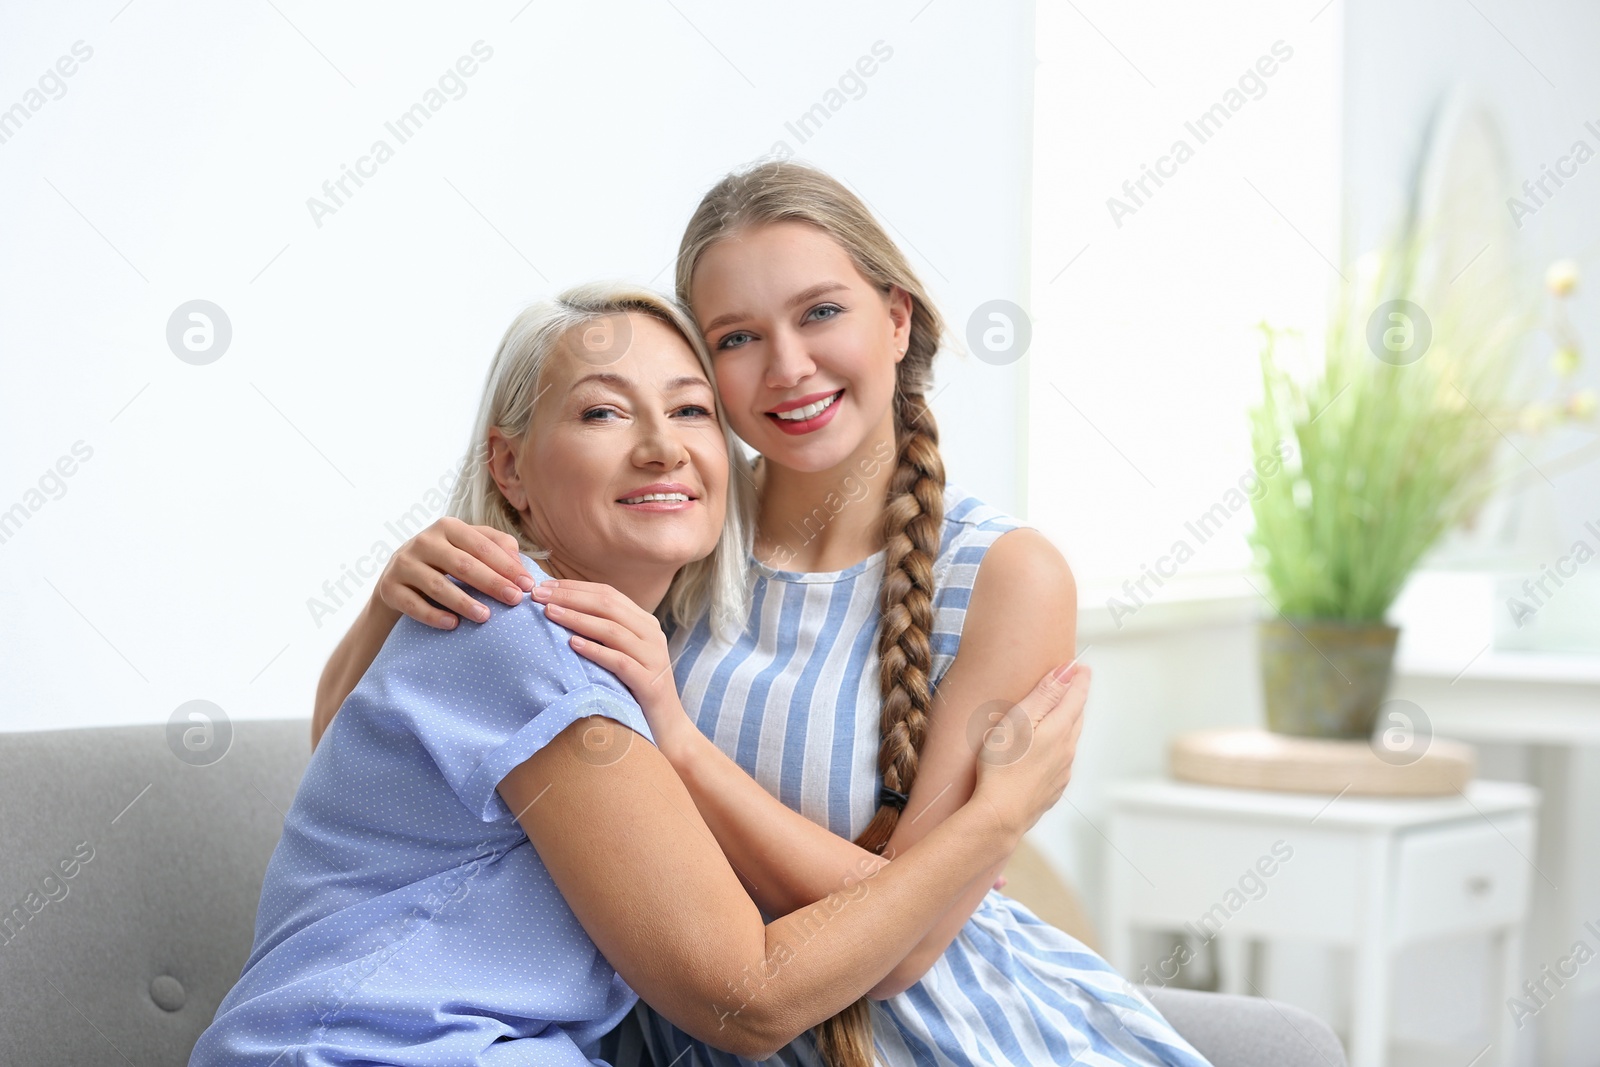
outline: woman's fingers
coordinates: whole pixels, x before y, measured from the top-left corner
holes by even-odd
[[[515,537],[505,532],[486,526],[469,526],[456,520],[457,525],[447,528],[452,544],[471,555],[474,559],[506,580],[512,588],[510,593],[520,602],[520,594],[533,589],[533,578],[520,559],[520,547]],[[493,590],[468,582],[483,591],[495,595]],[[467,576],[457,573],[456,577],[467,580]]]
[[[569,641],[574,650],[617,676],[632,691],[643,668],[633,658],[619,651],[594,641],[575,636]]]
[[[515,537],[489,527],[471,526],[453,517],[442,518],[401,546],[385,566],[377,584],[377,596],[388,606],[428,625],[449,629],[459,620],[426,602],[428,598],[447,611],[480,622],[488,620],[490,610],[465,591],[448,580],[451,575],[470,587],[513,606],[521,602],[523,590],[532,587],[532,578],[518,559]]]
[[[454,629],[459,621],[456,615],[441,610],[430,604],[410,588],[400,587],[384,597],[385,603],[395,610],[419,622],[437,629],[448,630]]]
[[[542,583],[533,590],[533,599],[548,606],[567,608],[612,620],[642,638],[648,638],[660,633],[659,620],[609,585],[562,581]]]
[[[551,579],[539,584],[533,591],[536,599],[541,599],[546,597],[576,604],[609,605],[614,611],[622,612],[630,610],[643,613],[643,609],[612,586],[604,583],[587,582],[568,579]]]
[[[633,631],[606,616],[595,615],[557,605],[547,605],[546,610],[548,617],[562,626],[588,639],[613,649],[641,663],[648,658],[648,648]]]
[[[425,561],[472,587],[513,606],[520,603],[523,593],[533,587],[532,577],[521,564],[515,537],[487,526],[471,526],[457,519],[447,517],[438,521],[430,531],[438,537],[418,538],[418,547],[424,554]]]
[[[1065,701],[1077,680],[1088,668],[1076,661],[1056,668],[1041,678],[1034,689],[1018,703],[1027,714],[1030,721],[1036,724]]]
[[[525,592],[501,573],[465,550],[446,546],[436,558],[435,569],[442,574],[454,577],[469,586],[512,606],[520,604]]]
[[[1036,732],[1046,726],[1059,735],[1069,735],[1074,740],[1081,729],[1084,709],[1093,672],[1086,665],[1079,665],[1067,680],[1061,683],[1062,687],[1056,699],[1042,710],[1040,717],[1034,720]]]
[[[606,583],[586,582],[563,578],[546,580],[536,587],[535,592],[562,596],[583,598],[591,603],[610,605],[616,612],[631,612],[646,615],[650,614],[614,587]]]
[[[578,590],[598,593],[610,591],[615,591],[613,586],[605,583],[590,582],[567,578],[551,579],[541,582],[539,588],[550,589]]]
[[[450,581],[444,572],[426,563],[415,560],[397,560],[393,580],[381,584],[380,592],[385,601],[398,610],[406,610],[396,601],[408,594],[418,594],[433,601],[446,610],[478,622],[486,622],[490,613],[488,608],[459,586]]]
[[[468,527],[491,540],[504,553],[511,570],[506,572],[506,576],[522,585],[520,578],[527,578],[526,586],[531,587],[532,582],[531,575],[520,562],[521,547],[516,537],[493,527],[480,525]]]

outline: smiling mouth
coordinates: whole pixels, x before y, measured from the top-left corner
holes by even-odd
[[[694,499],[686,493],[676,492],[667,492],[663,493],[647,493],[620,499],[617,503],[626,504],[665,503],[686,503]]]
[[[781,411],[767,411],[768,416],[783,422],[800,422],[814,418],[830,408],[842,397],[844,390],[842,389],[821,399],[806,405]]]

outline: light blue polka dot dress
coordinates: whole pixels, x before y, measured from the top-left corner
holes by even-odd
[[[683,704],[702,732],[783,803],[849,840],[862,833],[877,807],[881,700],[876,649],[879,593],[886,555],[881,552],[852,567],[829,573],[786,572],[757,564],[752,616],[743,635],[732,644],[714,638],[705,622],[673,633],[671,642]],[[950,1067],[973,1064],[1026,1067],[1050,1064],[1207,1066],[1136,989],[1089,948],[999,892],[991,891],[927,975],[903,994],[872,1004],[877,1056],[891,1067]],[[934,567],[935,601],[932,677],[936,686],[955,659],[971,592],[987,548],[1018,523],[954,487],[947,487],[942,545]],[[711,1048],[685,1034],[641,1001],[635,1015],[657,1067],[743,1067],[751,1062]],[[820,1062],[808,1033],[766,1063],[812,1066]]]
[[[570,650],[568,631],[550,622],[530,598],[513,607],[468,590],[492,611],[488,622],[442,631],[402,618],[318,745],[286,820],[283,835],[266,871],[251,957],[192,1054],[191,1067],[257,1065],[576,1065],[596,1063],[600,1040],[638,1000],[582,929],[496,787],[505,776],[579,717],[608,715],[653,741],[642,711],[616,678]],[[544,576],[532,559],[522,557],[537,582]]]

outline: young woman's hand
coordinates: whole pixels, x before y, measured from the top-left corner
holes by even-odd
[[[617,676],[628,687],[643,710],[659,748],[670,751],[678,739],[696,730],[679,700],[665,636],[658,618],[609,585],[563,579],[544,581],[532,590],[532,599],[544,605],[548,618],[577,634],[570,640],[574,650]]]
[[[1069,783],[1091,675],[1088,666],[1075,663],[1052,670],[1019,704],[1005,708],[981,708],[969,734],[978,750],[977,776],[973,800],[990,804],[1003,824],[1021,833],[1032,827],[1043,813],[1053,807]]]
[[[447,579],[451,576],[482,592],[515,607],[533,586],[533,579],[520,561],[518,542],[511,535],[488,526],[474,526],[447,515],[404,543],[387,562],[379,578],[374,594],[391,609],[438,629],[454,629],[460,615],[478,622],[487,621],[489,610]],[[432,598],[444,611],[424,598]]]

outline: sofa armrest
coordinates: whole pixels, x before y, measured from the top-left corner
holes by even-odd
[[[1347,1063],[1342,1044],[1328,1025],[1302,1008],[1263,998],[1146,986],[1144,991],[1152,1003],[1182,1036],[1217,1067],[1346,1067]]]

